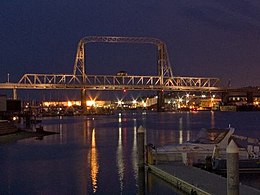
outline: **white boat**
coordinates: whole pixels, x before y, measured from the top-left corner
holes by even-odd
[[[181,161],[187,164],[200,163],[204,163],[207,157],[226,159],[226,149],[230,140],[233,139],[237,144],[239,148],[239,159],[258,158],[259,154],[259,140],[255,139],[234,135],[235,129],[231,127],[224,129],[202,129],[199,133],[197,137],[194,141],[189,141],[182,144],[178,144],[170,145],[165,146],[156,148],[154,147],[152,151],[153,161]],[[247,142],[246,144],[241,142]]]

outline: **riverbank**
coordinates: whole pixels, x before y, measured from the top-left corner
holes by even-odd
[[[35,138],[41,139],[45,136],[55,134],[59,134],[55,132],[44,131],[44,130],[39,132],[35,132],[23,130],[19,130],[14,133],[2,135],[0,137],[0,144],[8,144],[17,142],[19,140],[30,138],[37,137]]]

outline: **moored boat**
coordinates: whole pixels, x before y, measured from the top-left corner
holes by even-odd
[[[211,129],[202,129],[198,134],[197,138],[193,141],[188,141],[182,144],[174,144],[156,148],[155,146],[151,152],[153,157],[154,161],[181,161],[186,164],[205,163],[207,157],[211,157],[213,159],[226,159],[226,149],[230,140],[233,139],[237,144],[239,148],[239,159],[243,159],[256,158],[260,155],[259,150],[259,140],[240,136],[234,134],[235,129],[231,127],[224,129],[219,129],[215,128]]]

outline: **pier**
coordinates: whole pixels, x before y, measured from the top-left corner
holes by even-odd
[[[166,181],[170,183],[179,189],[190,194],[205,195],[216,194],[220,194],[224,195],[227,194],[227,179],[221,176],[192,166],[187,166],[180,162],[170,162],[168,163],[164,163],[153,165],[148,164],[147,167],[150,172],[156,175]],[[260,195],[260,190],[258,190],[246,185],[240,184],[239,188],[241,195]]]

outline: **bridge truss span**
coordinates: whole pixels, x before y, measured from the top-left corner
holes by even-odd
[[[47,89],[45,88],[54,89],[81,89],[83,88],[93,90],[125,90],[123,89],[132,90],[164,90],[168,91],[175,90],[188,90],[192,91],[201,90],[210,91],[219,89],[220,82],[218,78],[209,78],[187,77],[166,77],[162,78],[159,76],[129,76],[107,75],[86,75],[85,79],[85,83],[82,83],[82,75],[58,74],[59,75],[49,74],[25,74],[20,80],[14,87],[16,88]]]

